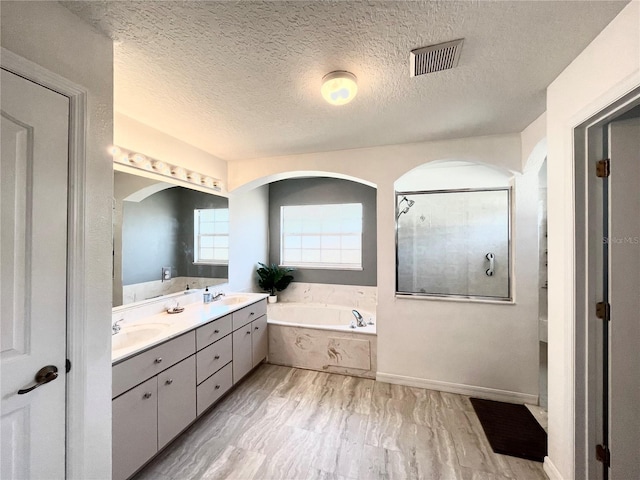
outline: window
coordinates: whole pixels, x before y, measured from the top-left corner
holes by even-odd
[[[363,208],[361,203],[348,204],[285,206],[281,206],[281,265],[314,268],[362,269],[362,240]]]
[[[227,208],[219,209],[198,209],[194,210],[194,263],[213,264],[228,264],[229,253],[229,241],[228,237],[229,227],[229,212]]]

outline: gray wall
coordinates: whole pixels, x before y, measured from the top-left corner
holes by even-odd
[[[363,203],[363,216],[362,271],[313,269],[297,269],[294,276],[296,282],[375,286],[377,285],[377,247],[376,204],[377,192],[375,188],[351,181],[331,178],[303,178],[299,179],[289,179],[271,183],[269,190],[269,263],[280,263],[280,211],[282,206],[345,203]]]
[[[161,279],[161,267],[172,267],[172,277],[183,276],[219,278],[228,278],[228,266],[193,265],[193,237],[194,231],[193,218],[193,210],[197,208],[228,208],[228,202],[226,198],[178,187],[173,187],[154,194],[139,202],[123,202],[122,244],[122,285],[128,285]]]

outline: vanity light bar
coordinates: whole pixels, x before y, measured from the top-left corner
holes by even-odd
[[[117,146],[111,146],[109,152],[113,157],[113,161],[131,167],[151,172],[160,175],[190,183],[219,192],[222,190],[221,185],[221,180],[196,172],[188,170],[182,167],[169,164],[163,161],[150,158],[140,153],[129,151]]]

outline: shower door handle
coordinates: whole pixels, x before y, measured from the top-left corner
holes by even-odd
[[[494,274],[494,267],[495,255],[492,253],[486,253],[486,258],[489,262],[489,267],[485,272],[487,276],[493,276]]]

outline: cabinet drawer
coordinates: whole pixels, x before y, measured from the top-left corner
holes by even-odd
[[[196,330],[196,346],[197,350],[201,350],[214,342],[219,340],[232,332],[232,315],[230,314],[216,320],[206,325],[201,327]]]
[[[229,335],[207,347],[196,354],[197,383],[199,384],[232,360],[232,337]]]
[[[197,414],[200,415],[226,392],[232,385],[232,363],[230,363],[197,387]]]
[[[233,313],[233,329],[234,331],[252,321],[255,320],[261,316],[266,314],[267,303],[266,299],[263,300],[243,308]]]
[[[186,334],[169,341],[137,355],[116,365],[112,369],[112,396],[115,397],[145,380],[155,375],[177,363],[195,352],[195,332],[191,331]]]

